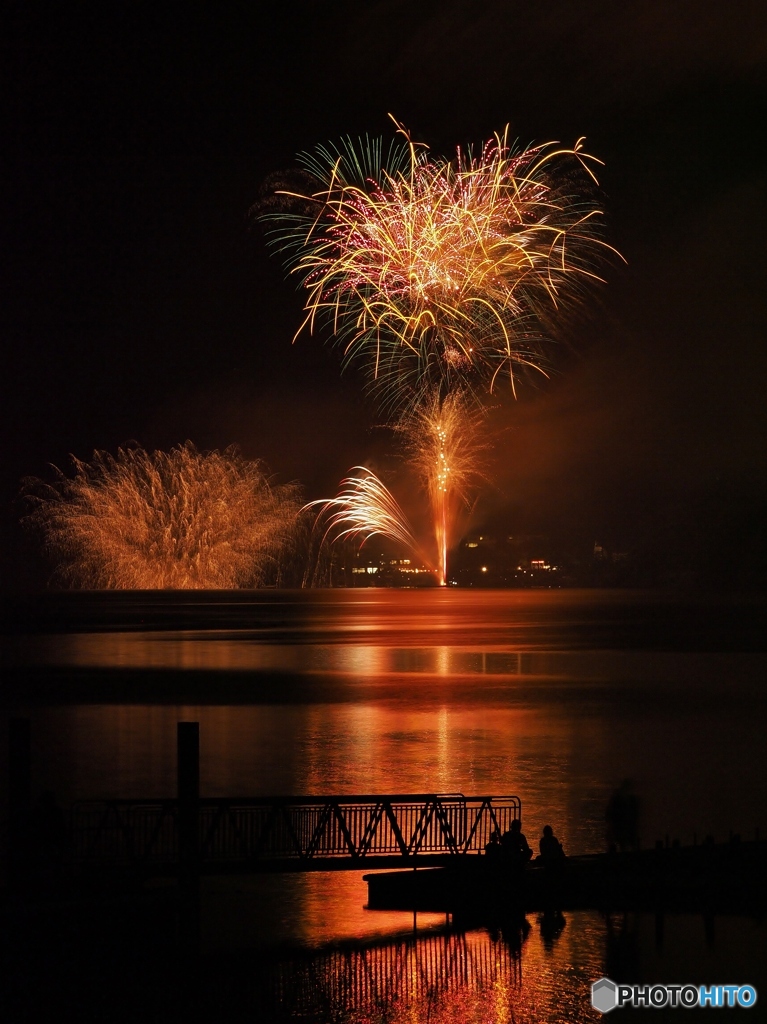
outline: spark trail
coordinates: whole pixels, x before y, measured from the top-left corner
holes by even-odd
[[[393,494],[372,471],[364,467],[354,467],[351,474],[342,481],[336,498],[312,502],[305,508],[318,508],[317,523],[324,525],[324,538],[333,542],[348,538],[360,541],[360,547],[373,536],[384,536],[420,558],[435,572],[439,586],[447,584],[447,553],[455,540],[454,531],[461,507],[469,504],[469,490],[482,476],[482,454],[487,446],[483,432],[480,412],[471,409],[462,394],[452,395],[441,402],[435,393],[396,428],[404,435],[404,444],[410,462],[428,496],[436,549],[436,559],[425,555],[405,514]]]
[[[339,493],[334,499],[318,499],[306,505],[304,509],[317,508],[317,523],[325,523],[324,539],[328,539],[332,542],[347,538],[360,541],[360,546],[374,536],[383,536],[414,553],[422,554],[407,517],[390,491],[375,473],[366,467],[358,466],[350,470],[351,474],[341,481]]]
[[[412,465],[418,474],[428,496],[437,554],[437,575],[439,584],[445,586],[447,582],[447,555],[456,540],[455,532],[461,509],[470,506],[470,490],[483,478],[484,455],[488,446],[481,414],[478,409],[471,407],[463,393],[453,393],[440,402],[438,394],[433,394],[415,410],[400,428],[405,433],[405,443]]]

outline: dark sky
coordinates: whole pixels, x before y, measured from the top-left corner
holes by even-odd
[[[128,441],[164,448],[190,437],[202,449],[238,443],[246,455],[265,458],[278,479],[303,480],[309,498],[328,496],[349,466],[370,459],[386,470],[388,442],[353,376],[341,378],[336,356],[316,337],[290,341],[301,320],[301,300],[249,225],[248,212],[268,174],[292,166],[296,152],[344,134],[390,133],[389,111],[439,153],[509,125],[520,142],[587,139],[587,148],[606,162],[601,178],[611,241],[627,259],[595,298],[590,316],[572,329],[552,380],[500,399],[492,420],[503,429],[494,449],[493,479],[476,518],[650,552],[657,561],[682,548],[694,562],[713,548],[741,561],[764,559],[767,346],[765,342],[767,7],[761,0],[553,0],[544,4],[475,0],[336,2],[332,3],[13,5],[2,26],[3,87],[2,253],[2,569],[5,586],[36,581],[16,524],[19,478]]]

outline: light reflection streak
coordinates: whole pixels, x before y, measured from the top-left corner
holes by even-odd
[[[322,644],[266,643],[240,636],[217,638],[215,631],[207,633],[193,632],[101,633],[39,636],[19,639],[14,648],[6,653],[6,664],[20,663],[29,666],[196,671],[294,672],[299,673],[328,672],[370,677],[404,673],[430,674],[442,677],[483,674],[520,676],[537,673],[535,666],[526,667],[522,653],[502,648],[478,650],[444,644],[423,648],[359,643],[346,645]]]
[[[571,914],[569,926],[553,946],[547,946],[537,928],[527,921],[509,922],[499,931],[427,931],[393,937],[388,941],[300,953],[267,966],[268,977],[261,993],[286,1019],[313,1022],[343,1019],[348,1024],[424,1024],[509,1024],[538,1024],[593,1019],[589,999],[591,981],[605,971],[602,955],[605,927],[598,914]],[[576,941],[568,937],[568,931],[582,936]]]
[[[328,1007],[349,1021],[382,1020],[401,1022],[451,1021],[457,1004],[466,1009],[472,998],[482,1000],[499,989],[505,994],[518,991],[521,981],[520,946],[493,941],[482,932],[444,932],[411,935],[373,946],[348,947],[282,962],[273,972],[272,985],[282,1014],[293,1019],[314,1020],[326,1016]]]
[[[362,636],[374,632],[359,626],[360,636],[355,640],[347,633],[347,643],[270,642],[244,630],[236,634],[225,631],[116,632],[7,636],[2,639],[0,663],[4,669],[123,669],[165,671],[241,672],[266,675],[295,673],[309,677],[325,674],[368,679],[407,677],[450,679],[489,677],[501,679],[576,680],[588,684],[645,682],[649,679],[676,687],[705,681],[709,685],[720,677],[715,660],[705,654],[669,651],[542,649],[520,629],[519,642],[502,643],[490,632],[488,642],[478,645],[479,636],[463,637],[460,631],[451,631],[451,643],[431,644],[416,626],[411,636],[401,629],[396,642],[364,643]],[[728,655],[739,678],[760,689],[764,671],[758,657],[747,654]]]

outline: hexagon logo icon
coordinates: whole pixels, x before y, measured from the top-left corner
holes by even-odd
[[[608,978],[602,978],[592,984],[592,993],[591,998],[592,1006],[601,1013],[607,1013],[615,1008],[617,1004],[617,985]]]

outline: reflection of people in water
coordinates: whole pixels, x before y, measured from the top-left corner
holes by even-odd
[[[562,845],[558,839],[554,836],[552,827],[549,824],[543,827],[543,833],[539,843],[540,854],[537,859],[545,866],[553,866],[566,860]]]
[[[502,924],[497,923],[488,929],[490,938],[493,943],[503,942],[513,956],[518,955],[529,934],[531,927],[524,914],[505,918]]]
[[[639,849],[639,837],[638,832],[640,805],[639,799],[633,790],[631,780],[625,779],[611,797],[606,808],[605,817],[607,824],[607,836],[609,848],[623,851]]]
[[[546,910],[540,915],[538,920],[543,944],[547,952],[551,952],[557,939],[558,939],[566,925],[566,919],[560,910]]]
[[[509,830],[505,832],[501,838],[501,848],[505,858],[516,864],[525,864],[531,859],[533,855],[525,836],[521,831],[521,823],[519,819],[514,819]]]
[[[642,914],[624,912],[605,914],[606,938],[605,975],[612,978],[619,977],[630,977],[638,972],[640,961],[640,925]]]

